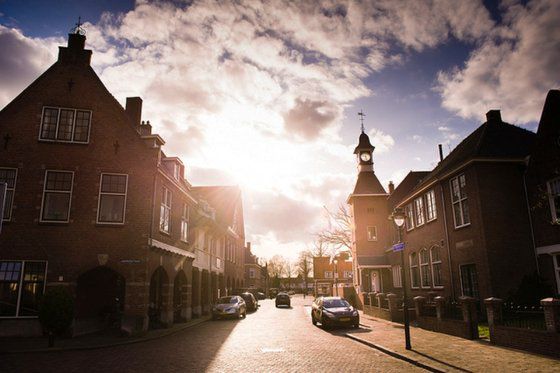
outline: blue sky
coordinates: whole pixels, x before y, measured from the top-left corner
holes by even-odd
[[[335,1],[297,2],[265,1],[217,2],[204,1],[184,2],[114,1],[0,1],[0,45],[5,52],[0,58],[0,107],[4,106],[55,60],[58,45],[64,45],[67,32],[81,15],[87,34],[87,47],[94,51],[92,65],[106,86],[123,105],[127,96],[141,96],[144,100],[144,116],[167,141],[166,153],[180,156],[187,166],[189,180],[195,184],[240,184],[244,192],[246,228],[256,254],[267,257],[279,252],[289,256],[312,244],[314,234],[325,224],[324,207],[335,209],[351,191],[356,175],[355,161],[352,151],[361,130],[357,114],[362,108],[366,115],[365,126],[375,148],[375,172],[385,186],[391,180],[398,183],[409,170],[429,170],[438,162],[437,144],[442,143],[446,154],[483,121],[486,110],[501,109],[504,120],[534,131],[547,90],[560,86],[557,64],[560,59],[560,2],[554,0],[485,2],[419,1]]]

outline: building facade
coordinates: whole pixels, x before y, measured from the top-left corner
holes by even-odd
[[[345,257],[342,258],[338,257],[313,257],[313,277],[312,281],[315,295],[336,295],[338,287],[352,286],[354,277],[353,265],[352,260]],[[343,292],[340,292],[339,296],[343,296]]]
[[[48,287],[65,286],[75,299],[74,334],[88,333],[116,323],[128,333],[142,332],[151,326],[167,326],[207,312],[212,301],[219,293],[226,243],[231,228],[216,218],[215,208],[200,200],[185,176],[185,168],[180,158],[167,156],[163,151],[164,140],[152,131],[151,125],[141,121],[142,99],[128,97],[125,110],[108,91],[90,65],[91,51],[85,48],[85,36],[77,32],[69,35],[68,47],[60,47],[57,61],[0,112],[0,134],[5,141],[0,150],[0,181],[8,185],[0,239],[0,335],[28,335],[42,333],[37,318],[39,301]],[[237,225],[243,227],[241,210],[237,216]]]
[[[245,280],[244,282],[245,288],[253,289],[267,293],[267,289],[266,278],[265,274],[264,267],[258,263],[258,259],[251,251],[251,245],[249,241],[245,248],[245,254],[244,258],[245,264]]]

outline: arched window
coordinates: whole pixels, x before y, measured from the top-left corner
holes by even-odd
[[[429,253],[427,249],[422,249],[420,252],[420,262],[421,282],[421,286],[424,288],[429,288],[431,285],[430,261],[430,257]]]
[[[414,288],[418,288],[419,286],[419,276],[418,259],[417,254],[414,252],[410,254],[409,258],[410,262],[411,282],[411,287]]]
[[[441,272],[441,266],[442,264],[440,256],[440,248],[437,246],[433,246],[430,250],[430,258],[432,270],[432,275],[433,283],[434,287],[443,287],[442,277]]]

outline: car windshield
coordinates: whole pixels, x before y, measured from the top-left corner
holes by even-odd
[[[250,294],[242,294],[241,297],[245,300],[250,300],[252,299],[252,295]]]
[[[222,297],[217,300],[217,304],[233,304],[237,303],[237,299],[236,297],[232,297],[226,296],[228,297]]]
[[[350,305],[346,300],[342,299],[325,299],[323,302],[323,306],[326,308],[333,308],[346,307],[350,307]]]

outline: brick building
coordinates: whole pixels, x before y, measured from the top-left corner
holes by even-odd
[[[558,91],[550,91],[537,134],[503,122],[499,111],[493,109],[487,113],[487,121],[466,138],[431,171],[410,172],[396,189],[390,183],[387,195],[370,168],[372,147],[363,132],[355,152],[358,156],[359,174],[355,189],[348,199],[354,219],[353,241],[354,267],[358,272],[354,283],[358,291],[401,292],[401,254],[391,252],[392,245],[398,242],[398,232],[388,217],[395,208],[402,208],[406,215],[403,231],[404,253],[408,287],[412,296],[423,295],[429,298],[440,295],[455,299],[463,295],[483,299],[492,296],[506,298],[514,294],[522,283],[539,269],[550,280],[558,281],[560,264],[558,257],[560,227],[555,219],[558,215],[558,169],[560,165],[557,139],[559,134],[558,121]],[[537,198],[545,201],[545,208],[533,208],[527,205],[539,206]],[[540,259],[538,267],[534,246]]]
[[[68,47],[60,47],[57,61],[0,112],[0,135],[4,140],[0,150],[0,182],[7,183],[8,188],[0,240],[0,335],[37,334],[41,332],[37,319],[38,302],[47,287],[61,285],[67,287],[76,300],[74,335],[94,331],[116,321],[128,332],[144,331],[151,325],[165,325],[186,320],[208,311],[210,302],[218,296],[228,240],[234,233],[243,239],[243,231],[230,233],[231,226],[224,225],[214,207],[199,199],[185,176],[185,168],[180,158],[167,156],[163,151],[164,139],[151,132],[151,125],[141,121],[142,99],[128,97],[125,110],[113,97],[90,66],[91,51],[84,48],[86,37],[77,32],[69,35]],[[237,207],[235,225],[243,228],[242,211]],[[240,196],[235,201],[236,207],[241,205]]]
[[[245,268],[245,279],[244,284],[246,288],[257,289],[264,292],[267,288],[266,280],[267,280],[266,272],[264,271],[264,267],[258,263],[258,259],[251,251],[251,245],[249,241],[245,248],[244,264]]]
[[[353,282],[353,265],[352,261],[344,257],[337,257],[333,258],[329,257],[313,257],[313,275],[314,293],[317,295],[333,295],[333,285],[342,286],[351,286]],[[342,296],[342,293],[338,294]]]

